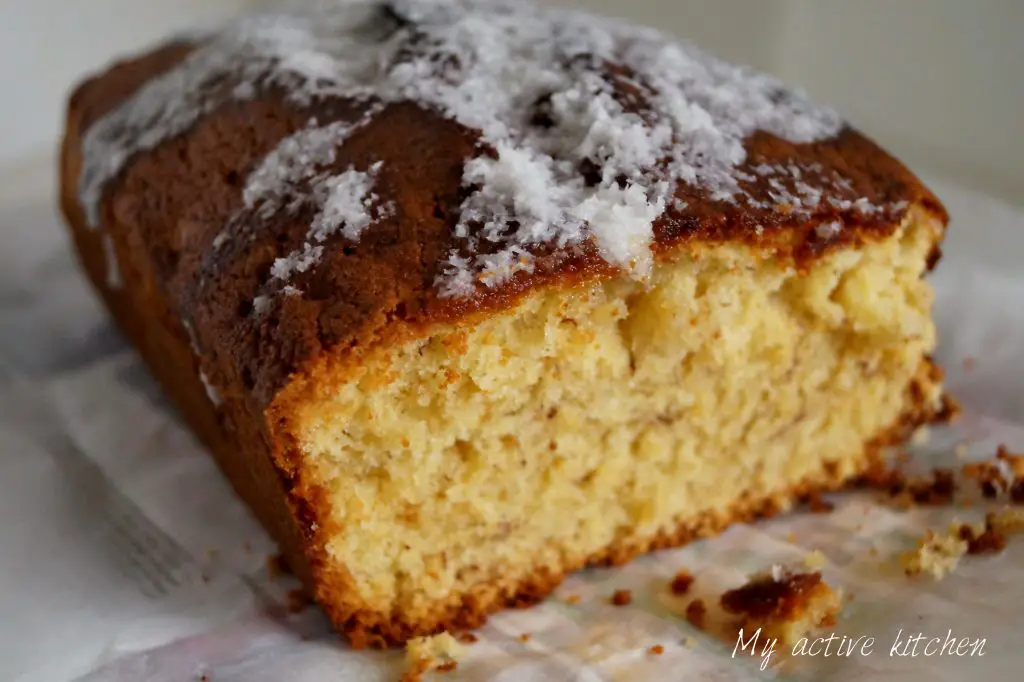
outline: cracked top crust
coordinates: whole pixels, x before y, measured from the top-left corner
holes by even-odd
[[[537,287],[568,286],[593,277],[646,276],[652,263],[702,243],[739,242],[800,267],[830,251],[890,235],[914,204],[946,221],[943,206],[906,168],[835,115],[771,79],[727,64],[649,29],[511,0],[410,0],[333,5],[309,15],[247,17],[215,34],[179,41],[119,64],[81,85],[70,100],[67,144],[77,165],[79,206],[69,209],[104,235],[138,246],[176,307],[211,384],[222,394],[237,392],[266,407],[292,374],[334,348],[358,352],[406,330],[494,311]]]

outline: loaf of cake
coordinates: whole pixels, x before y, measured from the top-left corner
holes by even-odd
[[[803,496],[840,487],[944,410],[926,273],[936,262],[947,219],[942,205],[906,168],[829,110],[764,75],[728,64],[651,29],[515,0],[334,1],[289,14],[245,16],[219,29],[174,40],[85,81],[71,96],[61,163],[62,207],[86,272],[123,330],[332,621],[356,646],[393,644],[448,629],[477,626],[489,612],[543,598],[570,572],[590,564],[617,563],[788,508]]]

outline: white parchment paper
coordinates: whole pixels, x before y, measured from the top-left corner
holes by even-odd
[[[112,682],[212,680],[216,682],[346,682],[397,679],[403,670],[400,652],[354,652],[338,640],[316,608],[291,615],[285,607],[292,581],[267,577],[266,560],[275,547],[239,501],[113,328],[77,271],[55,209],[52,166],[41,163],[0,173],[0,357],[18,372],[0,383],[0,680]],[[868,496],[846,495],[829,515],[795,514],[753,526],[736,526],[718,538],[643,558],[622,568],[582,572],[569,578],[554,598],[530,610],[501,613],[491,619],[456,670],[437,677],[446,680],[541,680],[614,681],[798,679],[819,680],[911,680],[1020,679],[1024,648],[1018,641],[1024,620],[1024,537],[997,556],[971,557],[945,581],[907,580],[894,561],[926,527],[942,527],[953,518],[978,520],[985,507],[897,511],[877,504]],[[1024,254],[1024,212],[936,179],[931,181],[954,217],[945,257],[934,276],[941,341],[939,358],[946,368],[949,386],[966,407],[962,419],[913,449],[918,463],[958,465],[954,446],[964,444],[970,458],[989,458],[999,442],[1024,450],[1024,281],[1017,264]],[[870,655],[805,657],[783,671],[760,671],[760,661],[694,629],[680,616],[684,602],[669,596],[665,584],[682,567],[699,576],[693,592],[713,597],[771,563],[797,562],[813,548],[827,555],[826,578],[853,596],[834,629],[836,636],[875,638]],[[981,656],[897,655],[908,636],[945,637],[985,639]],[[140,562],[176,586],[154,593],[139,576]],[[632,605],[611,607],[606,598],[617,588],[631,589]],[[657,643],[665,648],[659,657],[647,652]]]

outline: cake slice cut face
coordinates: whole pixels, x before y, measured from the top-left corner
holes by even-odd
[[[403,2],[327,4],[315,13],[245,18],[215,34],[165,46],[84,83],[72,97],[62,164],[62,204],[87,272],[127,334],[340,631],[358,645],[394,643],[446,629],[475,626],[494,610],[544,597],[569,572],[592,563],[616,563],[787,508],[803,495],[841,486],[943,409],[927,272],[936,262],[947,219],[941,204],[908,170],[836,116],[770,78],[729,65],[649,29],[515,1],[407,0]]]

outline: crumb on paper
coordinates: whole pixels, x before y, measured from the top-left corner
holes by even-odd
[[[625,589],[621,589],[614,592],[610,600],[611,604],[618,606],[626,606],[631,604],[632,600],[632,596],[630,590]]]
[[[831,513],[834,509],[834,504],[826,499],[819,493],[813,493],[807,496],[807,503],[811,512],[817,514]]]
[[[753,575],[744,586],[724,592],[720,599],[722,607],[726,612],[739,617],[737,628],[753,631],[759,628],[766,637],[777,639],[784,647],[789,648],[817,628],[833,626],[842,607],[842,592],[833,588],[823,580],[820,572],[796,572],[784,569],[780,575],[774,570],[770,573]]]
[[[1000,444],[997,448],[996,459],[1007,464],[1013,477],[1019,477],[1024,476],[1024,454],[1012,452],[1005,444]]]
[[[880,465],[873,468],[856,480],[855,485],[865,488],[887,492],[896,508],[909,508],[915,505],[936,506],[952,504],[957,488],[957,480],[953,469],[941,468],[934,468],[928,476],[916,477],[909,477],[898,468]]]
[[[797,541],[797,537],[795,532],[793,531],[789,531],[786,536],[786,540],[791,543],[795,543]]]
[[[968,453],[968,449],[966,445],[961,443],[956,446],[954,451],[957,458],[961,460],[965,459]]]
[[[465,644],[473,644],[478,641],[478,637],[474,633],[470,632],[464,632],[459,634],[458,639],[459,642]]]
[[[523,633],[518,636],[518,640],[521,642],[525,643],[531,640],[531,633]]]
[[[962,412],[962,407],[958,401],[953,398],[948,394],[944,394],[941,399],[941,405],[939,410],[935,417],[935,423],[950,423],[958,419]]]
[[[1018,509],[1006,508],[998,511],[989,513],[986,518],[986,526],[997,530],[1007,535],[1024,533],[1024,511]]]
[[[1006,445],[999,444],[994,460],[978,462],[969,462],[962,467],[963,476],[976,482],[985,498],[993,500],[1007,493],[1014,504],[1024,504],[1024,455],[1010,451]]]
[[[289,574],[288,567],[282,554],[277,553],[267,556],[267,569],[268,577],[273,581]]]
[[[669,585],[671,593],[678,596],[686,595],[695,580],[694,576],[686,570],[680,570],[673,578]]]
[[[296,614],[303,611],[313,603],[313,599],[305,589],[301,588],[297,588],[288,591],[287,596],[287,609],[289,613]]]
[[[816,549],[808,553],[803,558],[803,563],[806,568],[813,570],[819,570],[827,565],[827,558],[820,550]]]
[[[423,674],[429,670],[431,666],[431,660],[426,658],[410,659],[407,653],[406,662],[406,667],[399,682],[422,682]]]
[[[704,629],[706,624],[707,610],[706,606],[703,600],[698,598],[691,601],[687,606],[685,612],[686,620],[691,624],[700,629]]]
[[[454,660],[448,660],[439,664],[435,669],[437,672],[444,673],[450,672],[455,670],[458,666],[458,662]]]
[[[683,641],[683,645],[688,648],[694,647],[696,643],[694,639],[690,637],[684,637]]]
[[[968,542],[961,537],[959,524],[953,524],[946,534],[938,534],[931,530],[926,531],[925,535],[919,540],[916,548],[903,554],[900,561],[904,571],[909,576],[929,574],[937,581],[955,570],[960,560],[968,552]]]
[[[943,505],[951,503],[956,490],[956,482],[954,473],[951,469],[937,468],[932,471],[931,478],[915,479],[908,482],[907,490],[913,502],[922,505]]]
[[[901,563],[907,575],[930,574],[936,581],[955,571],[963,555],[999,554],[1005,547],[1009,535],[1024,531],[1024,515],[1016,510],[999,511],[987,514],[984,524],[976,525],[954,522],[943,535],[929,529],[918,543],[918,548],[902,555]]]
[[[405,652],[406,670],[400,682],[419,682],[425,672],[433,668],[443,672],[454,670],[455,666],[447,667],[444,671],[440,668],[450,662],[455,663],[463,656],[465,649],[450,633],[444,632],[435,636],[414,638],[407,641]]]
[[[995,499],[1007,489],[1008,483],[999,464],[991,461],[966,463],[962,468],[962,472],[965,477],[976,482],[983,496],[988,499]]]
[[[961,524],[958,531],[961,538],[967,542],[967,554],[972,555],[1000,553],[1005,547],[1007,540],[1006,535],[987,522],[981,528],[966,524]]]
[[[659,644],[652,646],[649,650],[650,654],[658,656],[664,653],[664,646]]]
[[[569,605],[573,605],[577,604],[581,601],[581,597],[577,594],[570,594],[564,599],[565,603]]]

